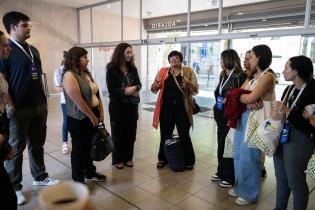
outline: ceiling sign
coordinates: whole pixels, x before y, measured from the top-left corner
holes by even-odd
[[[169,29],[175,27],[176,25],[175,21],[164,21],[162,22],[158,22],[152,23],[151,28],[154,29]]]

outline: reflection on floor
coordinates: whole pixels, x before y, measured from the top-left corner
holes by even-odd
[[[213,118],[209,118],[210,112],[205,112],[195,116],[195,125],[191,133],[196,156],[196,164],[194,170],[176,173],[166,168],[158,170],[156,166],[159,143],[159,131],[152,128],[152,113],[144,110],[148,105],[142,104],[140,109],[140,115],[138,126],[137,140],[135,145],[134,168],[126,168],[119,170],[112,166],[110,157],[101,162],[95,162],[99,172],[106,174],[108,180],[103,183],[89,182],[88,184],[93,202],[97,209],[101,210],[106,209],[124,209],[128,210],[143,209],[157,209],[161,210],[168,209],[174,210],[181,209],[215,210],[232,209],[254,209],[269,210],[274,207],[275,197],[275,180],[272,159],[267,158],[266,165],[268,176],[262,183],[262,189],[258,204],[242,207],[236,206],[234,202],[235,198],[228,196],[227,189],[223,189],[216,183],[210,181],[210,177],[216,170],[216,127]],[[70,160],[70,156],[61,154],[61,141],[60,137],[61,117],[59,101],[59,97],[53,95],[49,100],[48,132],[45,147],[45,161],[47,169],[51,177],[63,180],[71,180]],[[29,168],[27,152],[24,153],[23,174],[23,190],[27,198],[28,203],[18,208],[21,209],[34,210],[38,205],[37,196],[42,187],[36,187],[31,185],[32,179]],[[315,209],[315,192],[310,195],[309,209]],[[106,126],[109,130],[109,119],[107,114],[106,119]],[[310,187],[314,187],[314,181],[309,180]],[[107,100],[105,100],[105,107],[107,107]],[[292,203],[289,208],[292,209]],[[147,101],[155,101],[151,99]]]

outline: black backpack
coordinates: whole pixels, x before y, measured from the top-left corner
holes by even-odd
[[[180,172],[185,170],[185,161],[184,152],[179,136],[174,136],[174,135],[169,139],[168,139],[165,141],[164,150],[165,155],[169,165],[170,169],[176,172]]]

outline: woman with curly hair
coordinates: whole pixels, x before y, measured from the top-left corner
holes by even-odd
[[[115,49],[110,62],[108,63],[107,68],[106,78],[110,101],[109,104],[109,110],[111,127],[111,131],[114,148],[112,155],[112,164],[118,169],[123,169],[124,165],[128,167],[133,167],[133,157],[134,143],[136,139],[136,135],[138,115],[138,105],[140,101],[139,92],[142,86],[137,69],[134,63],[134,59],[132,47],[129,43],[120,43]]]

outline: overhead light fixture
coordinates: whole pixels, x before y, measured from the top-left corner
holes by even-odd
[[[241,12],[239,12],[235,14],[239,15],[243,15],[245,13]]]
[[[260,21],[265,22],[267,21],[267,19],[263,19]]]
[[[179,19],[177,20],[175,21],[177,22],[181,22],[181,20]]]

